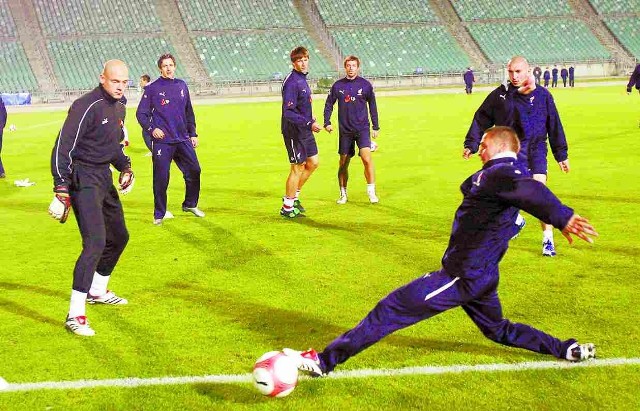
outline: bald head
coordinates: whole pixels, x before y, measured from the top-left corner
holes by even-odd
[[[520,56],[513,56],[509,61],[507,65],[507,69],[509,80],[514,86],[519,87],[523,86],[524,82],[528,79],[529,75],[529,63],[524,57]]]
[[[100,83],[107,93],[114,98],[118,99],[122,98],[127,87],[129,78],[128,69],[125,63],[120,60],[115,59],[107,61],[104,65],[103,71],[100,76]]]
[[[482,139],[479,150],[480,157],[483,163],[485,163],[494,157],[495,155],[506,152],[512,152],[517,154],[520,150],[520,142],[515,131],[512,128],[503,126],[497,126],[491,128],[486,131]]]

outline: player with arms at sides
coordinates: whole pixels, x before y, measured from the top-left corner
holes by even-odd
[[[110,277],[129,239],[129,235],[125,223],[123,209],[116,189],[113,184],[110,163],[120,172],[119,190],[122,195],[126,194],[132,189],[134,181],[130,160],[122,151],[123,127],[126,111],[124,95],[128,82],[128,70],[124,62],[117,60],[110,60],[105,63],[98,87],[74,101],[53,148],[51,166],[54,183],[54,198],[49,207],[49,214],[63,224],[68,217],[69,209],[73,208],[82,238],[82,251],[75,265],[69,312],[65,324],[66,328],[77,335],[92,337],[95,333],[86,318],[85,302],[115,305],[128,304],[127,300],[116,295],[107,288]]]
[[[335,82],[332,86],[325,103],[324,114],[324,129],[331,133],[333,129],[331,122],[331,117],[336,100],[338,104],[339,139],[338,150],[339,158],[338,180],[340,191],[340,196],[336,203],[344,205],[347,201],[348,168],[351,159],[355,154],[355,145],[357,144],[360,157],[363,163],[368,196],[370,203],[375,204],[379,202],[375,187],[375,170],[371,152],[371,138],[377,138],[379,133],[378,115],[375,95],[372,84],[367,80],[359,76],[360,62],[358,57],[351,55],[344,59],[345,77]],[[369,115],[374,130],[370,132]]]
[[[627,94],[631,94],[632,90],[633,86],[634,87],[640,92],[640,64],[638,64],[634,70],[631,75],[628,83],[626,87],[626,90]]]
[[[293,49],[289,55],[294,69],[284,80],[282,86],[282,104],[281,129],[290,164],[290,171],[286,183],[285,195],[280,213],[281,217],[290,218],[302,217],[305,210],[299,199],[300,191],[311,175],[319,166],[318,149],[313,133],[319,132],[322,128],[312,115],[312,101],[311,90],[306,79],[309,69],[309,51],[304,47],[300,46]]]
[[[334,340],[319,354],[313,349],[303,352],[287,349],[282,350],[296,360],[299,369],[319,377],[333,371],[335,367],[392,333],[456,307],[461,307],[486,337],[502,345],[520,348],[574,362],[595,358],[596,352],[593,343],[580,344],[574,339],[561,340],[528,325],[512,322],[504,317],[498,293],[499,264],[508,248],[510,239],[516,230],[512,222],[520,208],[560,229],[569,242],[573,241],[572,234],[588,242],[594,242],[589,236],[598,236],[587,220],[562,203],[545,185],[529,177],[527,169],[517,160],[519,142],[515,132],[507,127],[493,127],[482,137],[479,154],[483,167],[464,181],[460,187],[464,199],[455,214],[448,246],[444,254],[441,269],[422,276],[392,292],[380,301],[368,315],[354,328]]]
[[[533,77],[529,73],[529,65],[526,59],[517,55],[508,62],[507,69],[509,79],[489,94],[475,114],[472,123],[464,141],[463,158],[467,159],[478,151],[480,140],[485,130],[494,125],[512,127],[517,133],[521,143],[521,149],[518,153],[518,158],[530,171],[534,179],[546,184],[547,180],[547,136],[554,157],[563,173],[569,173],[568,146],[564,131],[553,97],[547,89],[536,86]],[[542,256],[552,257],[556,255],[552,226],[541,222],[543,232],[542,247]],[[519,214],[515,224],[524,228],[524,218]]]
[[[201,167],[195,151],[199,144],[194,113],[187,84],[182,80],[175,77],[176,63],[174,56],[170,54],[162,54],[156,62],[161,76],[146,86],[136,112],[137,119],[143,130],[151,133],[153,161],[154,225],[161,225],[164,218],[170,218],[167,214],[167,189],[169,184],[171,163],[174,161],[183,174],[185,185],[185,196],[182,205],[182,210],[193,214],[197,217],[204,217],[205,213],[197,207],[199,203]]]

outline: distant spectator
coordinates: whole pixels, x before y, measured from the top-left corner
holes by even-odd
[[[640,92],[640,64],[638,64],[633,72],[627,85],[627,89],[626,90],[628,94],[630,94],[633,86]]]
[[[2,144],[3,130],[6,124],[7,118],[7,112],[4,104],[1,97],[0,98],[0,154],[2,149]],[[5,171],[0,157],[0,178],[5,178]]]
[[[554,65],[554,67],[552,70],[552,87],[557,87],[558,79],[558,69],[556,65]]]
[[[566,67],[563,67],[561,70],[560,75],[562,79],[563,83],[563,87],[566,87],[567,85],[568,69],[567,71]]]
[[[465,72],[463,76],[465,84],[465,91],[468,95],[472,94],[473,83],[475,82],[475,78],[471,67],[468,67],[466,72]]]
[[[551,75],[548,67],[547,67],[544,72],[543,76],[544,80],[544,87],[547,88],[548,88],[549,84],[549,81],[551,77]]]
[[[542,72],[541,68],[538,66],[536,66],[533,70],[533,74],[535,79],[535,83],[536,85],[540,85],[540,83]]]
[[[573,66],[570,66],[568,70],[569,78],[569,83],[570,87],[574,87],[574,70],[575,70]]]

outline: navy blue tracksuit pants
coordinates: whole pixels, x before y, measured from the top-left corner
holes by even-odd
[[[71,202],[82,239],[82,251],[75,265],[73,276],[73,290],[88,294],[95,271],[104,276],[110,276],[129,239],[129,235],[125,224],[123,210],[117,191],[113,184],[113,177],[108,165],[92,166],[74,163],[70,193]]]
[[[173,144],[168,144],[160,142],[154,138],[152,142],[153,164],[154,219],[163,219],[167,209],[167,190],[169,183],[171,162],[174,161],[183,174],[186,188],[185,198],[181,206],[192,208],[197,206],[199,198],[200,188],[200,180],[201,168],[194,148],[190,140],[185,141]]]
[[[563,359],[568,348],[575,340],[562,341],[541,331],[524,324],[513,323],[503,317],[501,305],[497,293],[498,275],[471,280],[451,276],[441,270],[427,274],[397,289],[381,300],[371,312],[354,328],[334,340],[319,355],[324,371],[329,373],[338,365],[397,330],[407,327],[452,308],[461,306],[486,337],[500,344],[527,349],[535,352],[552,355]]]

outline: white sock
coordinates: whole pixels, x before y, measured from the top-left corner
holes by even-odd
[[[105,276],[101,275],[97,272],[95,272],[89,294],[93,296],[101,296],[107,293],[107,287],[110,277],[111,276]]]
[[[299,199],[300,191],[302,190],[298,189],[295,194],[294,200],[298,200]]]
[[[347,188],[345,187],[340,187],[340,196],[342,197],[346,197],[347,195]]]
[[[81,316],[85,316],[86,314],[85,308],[86,304],[87,293],[83,293],[75,290],[72,290],[70,301],[70,306],[68,316],[70,318]]]
[[[544,230],[543,233],[543,238],[545,241],[548,240],[552,242],[553,242],[553,230]]]
[[[283,200],[283,204],[285,208],[289,209],[293,207],[294,205],[294,199],[289,197],[285,196]]]
[[[375,183],[371,183],[373,184],[367,184],[367,193],[370,194],[375,194]]]
[[[519,212],[515,221],[515,225],[521,225],[524,220],[524,218]]]
[[[574,343],[570,346],[568,348],[565,357],[567,360],[572,361],[576,360],[576,359],[572,354],[572,349],[576,348],[578,345],[577,341],[576,343]]]

